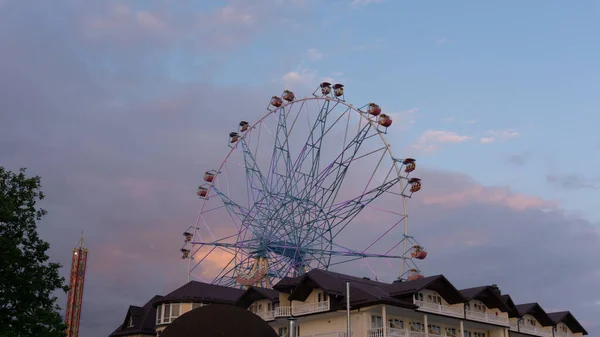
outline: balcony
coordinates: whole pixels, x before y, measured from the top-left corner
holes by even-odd
[[[321,301],[323,302],[308,303],[299,305],[289,306],[280,306],[271,311],[261,312],[254,313],[267,321],[274,320],[275,318],[280,317],[298,316],[310,314],[320,312],[325,312],[330,310],[330,301]]]
[[[414,303],[415,305],[419,306],[419,310],[434,313],[461,318],[465,317],[464,316],[463,308],[459,307],[453,307],[434,303],[415,300]]]
[[[348,333],[344,332],[330,332],[328,333],[323,333],[308,335],[303,335],[299,337],[346,337]],[[351,334],[352,335],[353,335],[352,331]]]
[[[505,317],[493,315],[488,313],[473,311],[467,310],[466,313],[466,318],[469,319],[478,321],[506,326],[508,327],[509,325],[509,319]]]
[[[293,316],[297,316],[320,312],[329,311],[330,309],[330,304],[329,300],[325,301],[298,305],[293,305],[291,308],[291,312]]]
[[[425,333],[426,332],[411,331],[404,329],[391,328],[387,328],[386,333],[387,337],[427,337]],[[375,328],[367,330],[367,337],[383,337],[384,333],[383,328]],[[431,332],[426,334],[431,337],[445,337],[445,335],[439,335]]]
[[[553,335],[551,330],[547,330],[539,327],[528,326],[524,325],[519,325],[519,332],[535,335],[543,337],[552,337]]]

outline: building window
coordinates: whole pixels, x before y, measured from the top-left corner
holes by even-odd
[[[473,332],[472,335],[472,337],[486,337],[486,333],[482,332]]]
[[[288,332],[288,328],[286,327],[280,327],[278,330],[278,335],[279,337],[283,337],[287,336]]]
[[[415,300],[419,301],[423,301],[424,297],[422,293],[415,293],[414,296]]]
[[[371,316],[371,329],[374,329],[383,328],[383,324],[382,317],[380,316]]]
[[[471,337],[471,333],[470,331],[466,331],[465,329],[464,334],[464,336],[462,337]]]
[[[162,313],[163,307],[164,306],[160,305],[157,307],[156,314],[156,324],[158,325],[162,323]]]
[[[424,332],[424,327],[423,323],[419,322],[411,322],[410,325],[410,329],[411,331]]]
[[[317,296],[317,302],[326,302],[328,300],[327,295],[328,294],[322,293],[318,293]]]
[[[441,327],[436,325],[428,325],[428,330],[429,334],[440,335],[441,335]]]
[[[389,326],[390,328],[397,329],[404,329],[404,323],[403,321],[398,319],[393,318],[388,320]]]
[[[181,303],[167,303],[157,307],[157,316],[156,323],[157,325],[162,324],[166,324],[170,323],[178,317],[180,316],[181,312]]]
[[[436,294],[432,295],[431,294],[427,296],[427,300],[429,303],[442,304],[442,298],[440,296]]]
[[[474,311],[486,313],[486,309],[485,305],[478,303],[474,303],[473,305]]]
[[[447,328],[445,329],[446,335],[446,336],[451,337],[456,337],[456,329],[454,328]]]
[[[127,327],[129,328],[134,326],[132,316],[130,316],[128,320]]]

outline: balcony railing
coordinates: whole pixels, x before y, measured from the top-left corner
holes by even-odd
[[[303,335],[299,337],[346,337],[348,333],[344,332],[330,332],[328,333],[323,333],[308,335]],[[352,331],[351,333],[351,337],[353,335]]]
[[[573,333],[569,332],[568,333],[560,331],[555,331],[554,333],[554,337],[573,337],[574,335]]]
[[[386,333],[387,337],[426,337],[425,332],[414,331],[410,331],[405,329],[387,328]],[[367,337],[384,337],[384,328],[375,328],[367,330]],[[435,333],[430,332],[427,336],[434,337],[446,337],[443,334],[439,335]]]
[[[276,310],[270,310],[272,311],[260,312],[259,312],[254,313],[263,319],[263,320],[267,321],[274,320],[276,316]]]
[[[523,325],[519,325],[519,332],[528,333],[526,334],[531,334],[544,337],[552,337],[552,331],[538,327],[529,326]]]
[[[291,307],[292,315],[296,316],[299,315],[304,315],[319,312],[330,311],[330,304],[329,300],[325,301],[298,305],[294,305]]]
[[[415,300],[415,305],[419,306],[419,310],[435,313],[439,313],[445,315],[461,318],[465,317],[464,316],[463,308],[459,307],[453,307],[434,303]]]
[[[509,319],[506,317],[498,316],[483,312],[480,312],[467,310],[466,313],[466,318],[468,319],[495,324],[503,325],[505,326],[509,326]]]
[[[283,317],[305,315],[313,313],[329,311],[330,309],[330,301],[321,301],[323,302],[309,303],[291,306],[280,306],[271,311],[263,312],[255,313],[266,321],[273,320],[278,317]]]

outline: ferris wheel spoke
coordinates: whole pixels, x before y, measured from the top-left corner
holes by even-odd
[[[322,207],[324,207],[335,199],[343,182],[349,167],[351,163],[356,156],[364,140],[367,136],[371,128],[371,124],[367,123],[360,131],[348,144],[345,148],[329,166],[320,174],[316,178],[314,183],[310,184],[315,187],[313,199]],[[325,183],[329,177],[333,177],[333,181],[328,184]]]
[[[248,183],[251,193],[255,200],[260,197],[261,194],[268,190],[266,178],[263,175],[248,144],[244,138],[240,139],[241,149],[243,155],[246,174],[246,179]]]
[[[305,186],[307,186],[311,178],[315,176],[318,171],[321,152],[321,148],[326,128],[327,119],[330,109],[330,101],[326,100],[320,108],[320,111],[313,125],[312,126],[306,142],[294,164],[292,175],[293,181],[298,182],[303,181]]]
[[[220,197],[222,201],[224,206],[238,230],[243,226],[239,225],[239,227],[235,220],[235,216],[242,223],[247,216],[249,212],[246,208],[238,204],[232,200],[224,193],[217,188],[213,187],[213,191]]]
[[[335,228],[336,230],[333,235],[334,239],[366,206],[388,190],[400,181],[400,177],[398,177],[388,181],[377,187],[361,195],[342,203],[336,208],[330,210],[336,218],[342,219],[332,227],[332,232]],[[342,227],[338,229],[337,227]]]
[[[267,179],[271,188],[271,192],[278,193],[290,190],[288,175],[293,165],[289,149],[288,137],[287,116],[286,109],[282,107],[279,111],[279,115],[277,129],[275,135],[274,147],[271,162],[270,168]],[[280,161],[283,161],[283,168],[280,167]]]

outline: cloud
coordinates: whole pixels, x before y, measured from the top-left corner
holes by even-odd
[[[68,277],[71,250],[83,229],[90,254],[83,307],[81,336],[104,337],[122,322],[128,305],[142,305],[155,294],[165,294],[187,282],[187,263],[179,258],[183,231],[195,222],[200,205],[194,191],[205,169],[218,165],[225,157],[227,137],[241,119],[253,121],[260,117],[272,92],[279,90],[279,85],[221,86],[211,82],[211,72],[223,65],[204,67],[196,80],[184,83],[172,80],[167,68],[169,47],[186,41],[168,32],[180,31],[172,17],[155,8],[145,10],[166,25],[159,35],[140,22],[133,6],[126,13],[137,34],[126,37],[142,43],[124,43],[113,33],[91,37],[79,29],[79,17],[90,18],[96,7],[74,9],[58,2],[52,9],[10,1],[11,11],[0,12],[0,42],[4,47],[0,68],[0,163],[13,170],[25,165],[31,174],[40,174],[47,197],[42,205],[50,212],[39,225],[40,236],[51,243],[50,258],[63,264],[62,275]],[[590,335],[599,335],[600,329],[592,324],[600,314],[600,307],[591,305],[600,298],[600,269],[596,260],[600,253],[598,224],[568,215],[557,203],[500,186],[486,186],[461,173],[418,167],[415,174],[423,178],[423,189],[409,201],[410,231],[431,253],[420,266],[426,275],[444,273],[458,288],[496,283],[520,303],[539,301],[544,307],[570,310],[589,329]],[[219,17],[214,10],[213,21],[233,25],[224,36],[240,33],[238,42],[261,32],[263,13],[250,5]],[[469,137],[446,131],[430,130],[423,135],[426,145],[466,142]],[[346,234],[364,247],[363,237],[373,234],[364,225]],[[223,50],[219,41],[195,45],[206,55]],[[222,253],[201,270],[202,275],[213,272],[227,257]],[[315,73],[311,84],[302,70],[287,80],[304,79],[303,85],[317,87],[319,74]],[[98,18],[113,18],[110,6],[97,13]],[[364,271],[348,264],[345,271],[358,275]],[[388,281],[397,275],[397,269],[382,275]],[[180,65],[185,71],[196,72],[192,63]],[[405,112],[407,117],[415,114],[416,108]],[[249,14],[254,21],[245,19],[241,13]],[[59,293],[61,306],[67,299]],[[189,16],[198,19],[192,7]]]
[[[307,52],[307,53],[309,60],[313,61],[317,61],[321,60],[324,56],[323,54],[316,49],[312,48],[309,48]]]
[[[490,136],[480,138],[480,142],[483,144],[488,144],[497,141],[501,142],[514,138],[518,137],[521,135],[519,133],[513,130],[504,130],[502,131],[489,131],[486,133]]]
[[[582,176],[577,174],[550,174],[546,176],[547,182],[566,189],[599,189],[600,185],[598,185],[598,179],[588,178]]]
[[[437,151],[442,144],[461,143],[472,139],[472,137],[464,135],[460,135],[456,132],[441,130],[427,130],[419,137],[416,143],[412,147],[417,150],[427,153]]]

